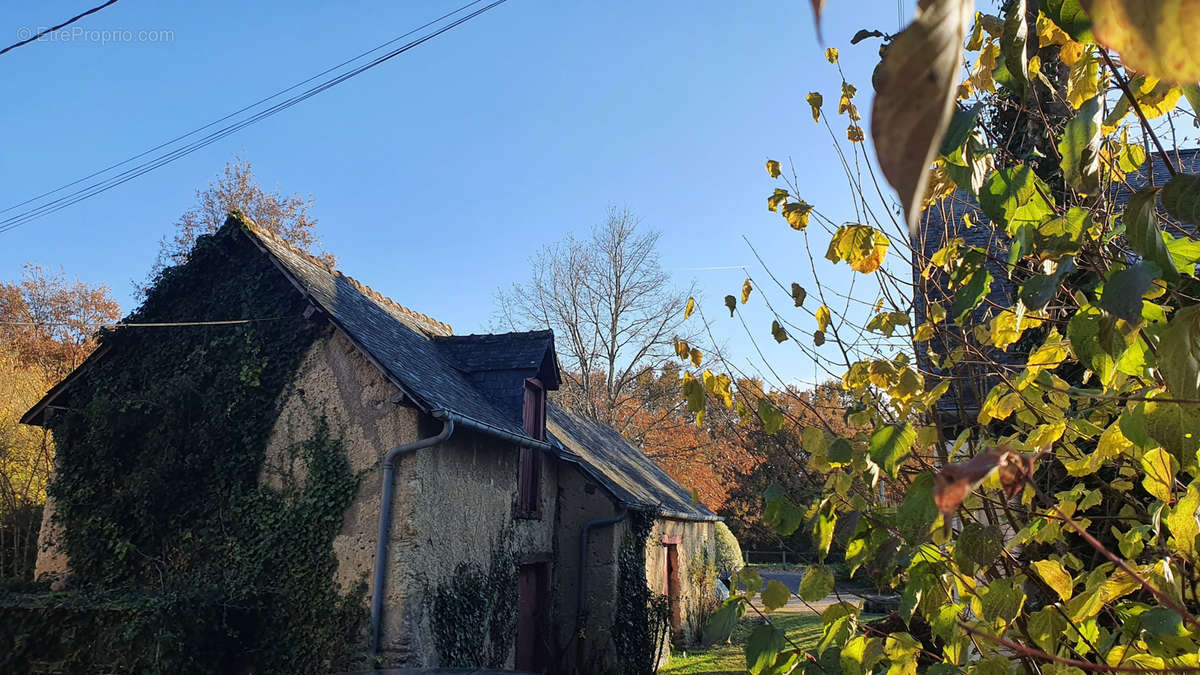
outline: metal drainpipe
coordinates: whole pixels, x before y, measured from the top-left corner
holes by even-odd
[[[374,577],[371,600],[370,630],[372,654],[378,654],[380,646],[381,614],[387,562],[387,551],[391,517],[391,510],[394,487],[394,472],[396,459],[420,449],[436,445],[448,439],[454,431],[454,420],[447,418],[443,420],[442,430],[436,435],[410,443],[397,446],[388,451],[383,460],[383,479],[378,532],[374,566]]]
[[[593,520],[586,523],[581,529],[579,566],[577,584],[577,631],[582,630],[584,617],[588,614],[585,588],[585,583],[590,533],[591,530],[599,527],[616,524],[624,519],[628,513],[626,504],[620,504],[618,513],[610,518]]]

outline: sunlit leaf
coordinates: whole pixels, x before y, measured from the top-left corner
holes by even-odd
[[[766,169],[769,175],[773,178],[778,178],[781,174],[781,166],[779,162],[775,160],[768,160],[766,163]]]
[[[787,496],[786,491],[778,486],[773,486],[764,492],[764,501],[763,518],[769,527],[782,536],[790,536],[803,524],[805,516],[803,510],[795,506]]]
[[[1179,463],[1173,455],[1161,448],[1153,448],[1145,453],[1140,461],[1144,474],[1142,485],[1150,494],[1161,501],[1166,502],[1170,501],[1175,476],[1179,469]]]
[[[991,273],[985,268],[980,268],[973,273],[967,282],[955,294],[949,313],[954,321],[960,322],[974,309],[980,304],[990,291],[992,279]]]
[[[792,228],[796,230],[803,230],[809,225],[809,217],[813,206],[803,201],[785,204],[781,212],[784,217]]]
[[[1147,188],[1136,193],[1130,198],[1123,219],[1126,230],[1126,237],[1130,246],[1136,253],[1158,265],[1165,278],[1172,280],[1178,278],[1178,272],[1168,251],[1158,224],[1159,219],[1156,208],[1158,188]]]
[[[888,238],[881,232],[870,226],[857,224],[847,224],[838,228],[831,241],[825,257],[835,263],[842,261],[847,262],[853,270],[866,274],[873,273],[882,265],[890,245]]]
[[[1013,0],[1007,3],[1005,14],[1004,31],[1001,38],[1001,50],[1006,65],[1014,80],[1015,88],[1023,99],[1028,88],[1029,72],[1026,48],[1028,37],[1028,25],[1026,19],[1026,0]]]
[[[880,168],[890,184],[897,190],[910,231],[915,233],[928,177],[928,171],[949,123],[957,88],[956,79],[973,3],[969,0],[928,0],[919,6],[917,19],[893,39],[875,73],[876,96],[873,103],[871,132]]]
[[[1064,602],[1070,599],[1073,593],[1073,579],[1060,562],[1046,559],[1033,561],[1030,565],[1038,575]]]
[[[751,282],[748,277],[744,282],[741,291],[741,301],[743,304],[747,303],[753,289]]]
[[[1082,193],[1092,193],[1098,186],[1101,114],[1100,97],[1093,97],[1079,107],[1078,113],[1067,123],[1057,146],[1062,159],[1061,167],[1065,178],[1070,186]]]
[[[1066,96],[1068,103],[1075,108],[1079,108],[1085,101],[1095,98],[1100,92],[1099,72],[1100,58],[1095,52],[1094,46],[1089,45],[1084,47],[1077,56],[1073,54],[1069,58],[1073,58],[1069,65]]]
[[[767,202],[769,211],[776,212],[781,206],[785,204],[789,196],[788,191],[777,187],[772,194],[768,198]]]
[[[1191,84],[1200,81],[1200,54],[1195,50],[1194,37],[1200,33],[1200,13],[1194,0],[1162,0],[1155,2],[1140,0],[1080,0],[1093,24],[1092,29],[1098,42],[1120,54],[1124,63],[1134,70],[1171,81]]]
[[[764,608],[768,613],[785,605],[791,597],[791,593],[787,586],[775,579],[770,579],[761,594],[761,598]]]
[[[1037,225],[1053,215],[1053,208],[1049,200],[1051,192],[1048,186],[1036,176],[1028,165],[1024,164],[994,171],[985,182],[980,195],[980,206],[989,219],[1006,227],[1011,235],[1023,224]]]
[[[695,308],[695,301],[694,297],[689,297],[687,301],[685,307],[684,316],[684,320],[689,319]]]
[[[869,445],[871,459],[881,466],[891,476],[895,479],[900,464],[907,455],[911,453],[916,436],[914,428],[909,424],[902,425],[883,425],[872,434]]]
[[[807,602],[814,602],[822,600],[834,590],[835,580],[833,574],[829,569],[823,566],[809,566],[805,572],[799,584],[797,594]]]
[[[826,49],[825,54],[826,59],[829,63],[833,64],[838,62],[838,49],[831,47]]]
[[[771,624],[765,624],[754,629],[746,640],[745,651],[747,671],[753,675],[762,675],[772,668],[784,647],[785,641],[785,635],[783,631]]]
[[[1089,42],[1094,39],[1091,33],[1091,20],[1083,10],[1079,0],[1045,0],[1041,4],[1041,8],[1047,17],[1075,40],[1079,42]]]
[[[812,108],[812,115],[815,122],[819,123],[820,119],[820,110],[823,103],[823,98],[821,94],[817,92],[811,92],[806,96],[806,100]]]
[[[831,320],[831,313],[828,307],[822,304],[815,312],[815,316],[818,326],[818,331],[822,332],[826,331],[830,324]]]

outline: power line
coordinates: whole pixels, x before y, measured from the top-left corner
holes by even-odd
[[[113,188],[218,141],[248,126],[289,108],[414,48],[502,4],[508,0],[495,0],[489,4],[459,18],[430,33],[411,41],[368,62],[322,82],[249,117],[222,127],[198,139],[119,173],[0,221],[0,233],[6,232],[25,223],[57,211]],[[473,6],[483,0],[475,0],[460,8],[373,49],[220,119],[119,163],[0,212],[6,212],[53,194],[97,176],[207,129],[322,76]]]
[[[117,2],[119,0],[109,0],[103,4],[86,11],[71,18],[62,23],[46,29],[27,39],[20,41],[0,50],[0,56],[16,48],[37,40],[43,36],[63,28],[89,15],[97,12]]]

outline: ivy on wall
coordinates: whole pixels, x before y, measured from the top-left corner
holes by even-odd
[[[122,329],[102,335],[100,353],[59,402],[66,407],[51,419],[58,451],[58,469],[50,489],[70,561],[69,594],[0,597],[0,632],[7,633],[9,661],[0,665],[5,672],[29,670],[34,662],[55,661],[71,670],[210,672],[235,666],[261,672],[318,672],[342,665],[359,643],[364,615],[361,590],[342,593],[333,578],[337,563],[330,545],[359,486],[337,438],[315,411],[314,436],[286,451],[306,467],[305,477],[276,489],[258,484],[266,447],[283,399],[306,351],[329,327],[303,319],[305,301],[232,222],[213,235],[199,238],[188,262],[163,271],[142,306],[128,322],[194,322],[255,318],[251,324]]]
[[[488,569],[484,570],[477,562],[461,562],[448,582],[426,591],[430,602],[432,626],[436,648],[441,666],[504,668],[511,650],[517,623],[517,580],[516,562],[510,551],[507,537],[503,537],[492,552]]]
[[[652,531],[657,515],[654,511],[629,510],[627,520],[629,525],[618,553],[618,590],[616,612],[611,635],[616,651],[618,672],[622,675],[648,675],[655,672],[659,654],[667,635],[669,623],[669,606],[666,597],[653,593],[647,583],[646,562],[646,543]]]

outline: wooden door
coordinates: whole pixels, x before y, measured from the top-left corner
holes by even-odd
[[[544,563],[523,564],[518,567],[518,613],[515,666],[516,670],[534,673],[543,672],[546,666],[546,654],[547,638],[546,629],[549,610],[548,565]]]
[[[669,602],[670,614],[670,625],[673,641],[677,641],[680,637],[681,619],[680,597],[681,593],[679,570],[678,543],[665,543],[666,557],[666,577],[664,590]]]

